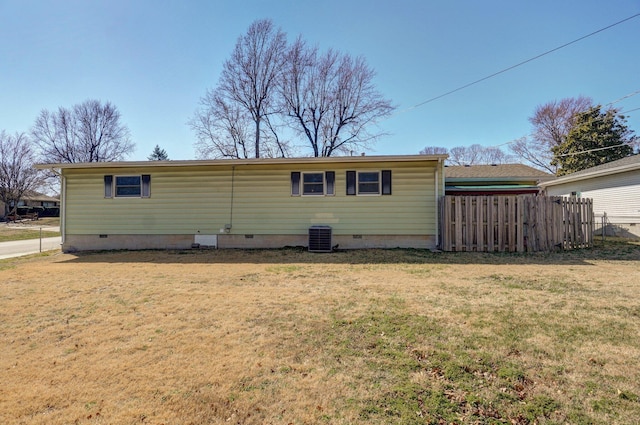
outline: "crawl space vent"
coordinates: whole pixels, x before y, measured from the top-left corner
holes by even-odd
[[[332,252],[332,230],[330,226],[311,226],[309,229],[309,237],[308,252]]]

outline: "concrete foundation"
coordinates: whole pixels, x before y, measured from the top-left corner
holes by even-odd
[[[66,235],[61,249],[65,252],[71,252],[95,250],[133,250],[156,249],[190,249],[197,247],[196,240],[196,235]],[[356,249],[379,248],[387,249],[400,248],[434,249],[436,245],[435,237],[431,235],[332,235],[332,246],[342,249]],[[308,235],[254,235],[221,234],[217,236],[217,248],[224,249],[230,248],[251,249],[278,248],[290,246],[308,247]]]

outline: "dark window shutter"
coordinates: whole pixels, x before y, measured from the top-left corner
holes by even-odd
[[[291,172],[291,194],[294,196],[299,196],[300,194],[300,179],[301,173],[299,172]]]
[[[346,174],[346,195],[356,195],[356,171],[347,171]]]
[[[104,178],[104,197],[107,198],[112,198],[113,194],[112,188],[113,182],[113,176],[111,175],[105,175]]]
[[[382,195],[391,195],[392,193],[391,182],[392,182],[391,175],[391,170],[382,170]]]
[[[335,193],[335,172],[333,171],[326,171],[325,173],[326,185],[326,195],[334,195]]]
[[[141,196],[144,197],[150,197],[150,184],[151,176],[149,175],[142,175],[142,185]]]

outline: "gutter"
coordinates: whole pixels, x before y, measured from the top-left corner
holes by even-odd
[[[440,216],[439,211],[440,207],[439,202],[439,170],[442,165],[442,159],[438,159],[438,164],[435,170],[434,192],[435,200],[435,240],[436,244],[435,245],[436,249],[438,249],[440,245],[440,238],[439,234],[440,226]]]
[[[60,216],[60,221],[61,241],[63,247],[66,239],[66,186],[67,182],[66,177],[60,174],[61,182],[61,196],[60,203],[61,201]]]
[[[241,165],[312,164],[353,163],[388,162],[415,162],[442,161],[449,155],[380,155],[378,156],[356,156],[284,158],[235,159],[190,160],[146,161],[131,161],[76,163],[36,164],[35,169],[82,169],[107,168],[176,167],[215,166],[236,166]]]

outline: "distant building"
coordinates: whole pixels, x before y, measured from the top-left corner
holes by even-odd
[[[24,195],[22,199],[18,202],[18,206],[24,206],[53,207],[60,207],[60,199],[34,191],[27,191]],[[0,201],[0,218],[4,218],[5,208],[5,204]],[[10,205],[11,208],[15,205]]]
[[[640,155],[635,155],[560,177],[555,180],[543,182],[540,185],[547,195],[583,197],[593,199],[593,209],[597,219],[596,223],[603,227],[608,234],[613,235],[636,238],[640,237]]]
[[[497,165],[478,165],[456,166],[445,166],[445,195],[508,195],[537,194],[540,190],[538,183],[553,180],[556,176],[523,164],[501,164]]]

